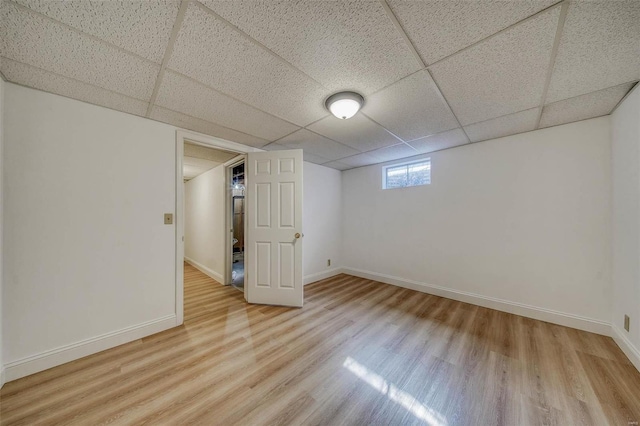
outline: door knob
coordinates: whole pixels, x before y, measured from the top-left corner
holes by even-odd
[[[300,233],[296,233],[295,236],[296,239],[298,239],[302,236],[301,235]]]

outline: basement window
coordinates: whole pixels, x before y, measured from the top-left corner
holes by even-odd
[[[383,167],[383,180],[382,184],[384,189],[402,188],[406,187],[424,185],[430,184],[430,175],[431,167],[430,158],[422,159],[422,160],[399,164],[392,165]]]

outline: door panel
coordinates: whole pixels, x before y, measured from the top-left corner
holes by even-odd
[[[303,303],[302,268],[302,150],[288,150],[282,151],[261,152],[248,154],[246,181],[247,193],[246,200],[246,212],[248,221],[247,248],[246,258],[247,266],[247,300],[251,303],[269,304],[300,307]]]

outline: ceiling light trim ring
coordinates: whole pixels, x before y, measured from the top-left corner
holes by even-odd
[[[326,109],[330,111],[334,116],[340,119],[348,119],[355,115],[364,105],[364,97],[358,93],[350,91],[346,91],[333,94],[326,99],[325,104]]]

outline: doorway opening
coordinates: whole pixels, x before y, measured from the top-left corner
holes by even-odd
[[[233,235],[232,242],[232,251],[231,256],[232,260],[231,271],[232,269],[231,285],[235,288],[244,292],[245,280],[245,258],[244,254],[245,242],[245,164],[243,159],[239,164],[232,165],[228,168],[232,185],[231,196],[231,208],[232,226],[231,231]]]

